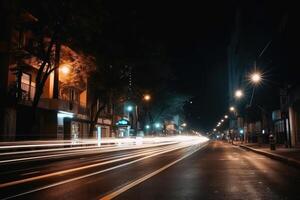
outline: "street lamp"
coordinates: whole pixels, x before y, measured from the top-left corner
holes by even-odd
[[[235,96],[235,97],[239,99],[240,98],[243,96],[243,91],[239,89],[237,91],[236,89]]]
[[[221,122],[224,122],[224,119],[221,119]]]
[[[145,101],[150,101],[151,100],[151,96],[149,94],[145,94],[143,98]]]
[[[150,125],[146,125],[145,127],[146,129],[150,129]]]
[[[187,125],[188,124],[184,123],[183,122],[182,127],[186,127]]]
[[[255,84],[256,84],[260,83],[261,79],[262,78],[260,73],[258,72],[254,72],[253,74],[252,72],[250,79],[251,77],[251,82]]]
[[[225,115],[224,118],[227,119],[228,117],[228,115]]]
[[[214,133],[216,130],[217,129],[213,129]]]
[[[228,109],[233,112],[234,110],[235,112],[235,107],[232,106]]]
[[[70,70],[70,66],[67,64],[63,64],[60,68],[61,72],[65,75],[69,74]]]
[[[160,128],[160,123],[155,123],[155,128]]]
[[[133,111],[133,106],[129,105],[126,107],[127,112],[128,111],[129,112]]]

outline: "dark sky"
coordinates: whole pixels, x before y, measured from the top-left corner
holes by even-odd
[[[140,5],[137,7],[138,11],[143,10],[143,17],[140,22],[147,35],[166,47],[171,68],[177,80],[172,82],[170,89],[181,93],[185,93],[193,97],[193,104],[187,107],[189,123],[193,126],[199,128],[210,128],[217,118],[226,110],[228,97],[227,86],[227,69],[226,50],[230,37],[230,33],[234,19],[234,4],[229,1],[210,1],[210,3],[182,3],[154,3],[147,5]]]
[[[120,4],[116,7],[115,2],[111,2],[110,6],[115,14],[119,15],[122,22],[126,21],[132,24],[134,34],[138,37],[142,36],[148,40],[152,40],[154,45],[158,45],[162,46],[167,55],[167,61],[177,80],[170,80],[170,89],[180,93],[185,93],[193,97],[193,104],[187,106],[188,120],[192,126],[204,130],[211,130],[217,121],[227,112],[229,95],[228,88],[228,76],[227,49],[234,29],[236,9],[239,8],[242,16],[241,29],[246,30],[242,34],[241,39],[246,42],[241,43],[245,55],[249,52],[256,54],[260,47],[265,45],[265,41],[273,37],[275,31],[273,30],[280,22],[285,5],[268,1],[245,1],[241,2],[232,0],[226,1],[220,1],[213,0],[209,1],[181,1],[177,3],[174,1],[170,2],[142,1],[127,1]],[[124,29],[128,29],[128,23],[125,23]],[[247,30],[250,27],[256,30]],[[165,73],[162,69],[161,73]]]

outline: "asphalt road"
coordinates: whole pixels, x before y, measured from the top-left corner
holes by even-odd
[[[279,162],[229,144],[218,142],[213,142],[205,149],[194,154],[188,158],[158,175],[147,181],[118,196],[116,199],[219,199],[264,199],[268,200],[273,199],[300,199],[300,170],[288,166]]]
[[[73,199],[173,199],[300,199],[300,170],[262,156],[222,142],[212,142],[208,144],[196,138],[187,139],[162,144],[125,146],[121,147],[111,146],[100,148],[87,147],[46,152],[32,152],[25,155],[3,155],[4,159],[0,160],[0,199]],[[32,158],[28,160],[21,160],[24,158]]]

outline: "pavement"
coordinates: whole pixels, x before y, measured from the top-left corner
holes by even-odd
[[[286,164],[292,165],[300,169],[300,148],[287,148],[283,145],[276,145],[276,149],[275,150],[271,150],[269,145],[267,144],[265,144],[249,143],[244,144],[237,142],[234,144],[237,145],[245,149],[250,150],[259,154],[261,154],[271,158],[285,163]]]
[[[115,147],[88,148],[68,149],[47,152],[41,151],[18,154],[14,151],[12,155],[6,155],[0,156],[0,199],[53,199],[57,200],[64,199],[166,199],[247,199],[300,199],[300,170],[294,167],[233,145],[219,141],[206,142],[197,138],[180,139],[176,142],[159,144],[136,145]],[[28,156],[29,160],[23,160]]]

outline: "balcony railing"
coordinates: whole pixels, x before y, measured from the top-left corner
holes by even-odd
[[[88,114],[88,110],[87,108],[80,105],[79,103],[66,100],[58,99],[50,99],[46,98],[40,100],[39,106],[48,109],[57,110],[69,112],[85,115]]]
[[[85,102],[75,101],[70,100],[66,98],[62,99],[62,97],[59,97],[59,99],[43,98],[41,98],[38,107],[47,109],[58,110],[75,113],[78,114],[87,115],[89,112]],[[35,86],[30,85],[25,83],[21,83],[22,95],[22,102],[21,103],[27,104],[34,99],[35,91],[36,90]]]

